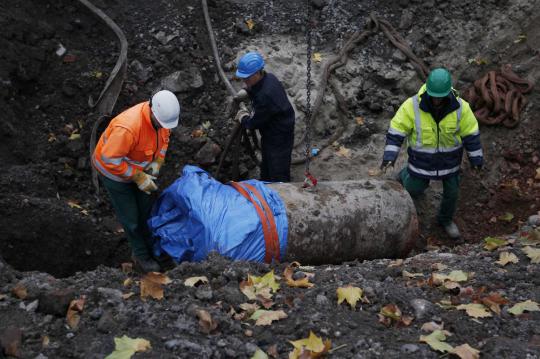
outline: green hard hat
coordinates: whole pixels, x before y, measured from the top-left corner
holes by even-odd
[[[436,68],[430,72],[427,81],[427,92],[429,96],[434,97],[443,97],[447,96],[450,92],[452,88],[452,82],[450,73],[447,69],[443,68]]]

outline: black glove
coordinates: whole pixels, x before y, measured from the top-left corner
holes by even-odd
[[[380,168],[384,173],[389,167],[394,167],[395,163],[395,161],[387,160],[383,160],[381,165]]]

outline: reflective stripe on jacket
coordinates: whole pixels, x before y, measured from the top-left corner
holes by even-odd
[[[120,182],[130,182],[134,174],[144,170],[152,161],[158,157],[164,158],[168,147],[170,130],[162,128],[156,131],[151,123],[149,101],[135,105],[113,118],[98,142],[92,158],[93,165],[103,175],[112,180]]]
[[[408,99],[402,104],[394,117],[391,121],[387,136],[383,159],[393,161],[397,159],[401,145],[406,137],[408,148],[408,169],[411,174],[425,179],[442,179],[459,173],[463,152],[463,146],[467,151],[469,160],[472,165],[482,165],[483,159],[478,123],[468,103],[459,97],[451,100],[457,101],[456,109],[445,116],[437,123],[429,112],[422,110],[421,102],[426,88],[424,84],[416,95]]]

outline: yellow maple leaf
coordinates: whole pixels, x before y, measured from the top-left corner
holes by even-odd
[[[293,287],[310,288],[314,286],[314,284],[309,282],[309,278],[307,276],[303,278],[297,280],[293,279],[294,269],[294,268],[299,266],[299,262],[293,262],[293,263],[285,268],[283,275],[286,280],[287,285],[291,287]]]
[[[259,296],[266,299],[270,299],[272,296],[271,292],[277,292],[281,285],[277,282],[276,277],[273,270],[263,276],[257,277],[259,276],[248,275],[248,280],[240,282],[240,290],[251,300],[256,300]]]
[[[536,264],[536,263],[540,263],[540,249],[531,247],[532,246],[527,246],[523,248],[522,247],[522,251],[531,259],[531,263]]]
[[[511,252],[501,252],[500,255],[499,259],[496,263],[502,266],[504,266],[509,263],[518,263],[519,261],[518,257],[514,254]]]
[[[316,52],[314,53],[313,53],[312,57],[313,61],[318,63],[322,61],[322,57],[321,53],[317,52]]]
[[[491,251],[499,247],[504,246],[508,244],[508,243],[509,242],[504,239],[493,237],[486,237],[484,240],[486,244],[485,243],[484,248],[490,251]]]
[[[307,358],[311,358],[318,357],[322,354],[326,353],[330,350],[331,346],[331,340],[326,340],[323,342],[322,338],[317,336],[311,331],[308,338],[298,340],[289,342],[296,348],[289,355],[289,359]]]
[[[250,318],[251,319],[256,321],[255,325],[259,326],[263,326],[270,325],[273,321],[282,319],[287,318],[287,314],[282,310],[273,311],[267,310],[259,309],[252,314]]]
[[[151,345],[149,341],[145,339],[139,338],[133,339],[128,337],[125,335],[120,338],[114,338],[115,346],[115,350],[104,359],[128,359],[137,352],[145,352],[151,349]]]
[[[465,310],[468,315],[475,318],[491,317],[492,315],[491,314],[486,307],[482,304],[474,303],[470,303],[472,304],[462,304],[456,307],[459,310]]]
[[[516,315],[520,315],[525,311],[530,311],[528,312],[535,311],[540,311],[540,308],[538,304],[539,303],[529,300],[522,302],[516,304],[511,308],[507,311],[510,313]]]
[[[199,283],[205,284],[209,282],[207,277],[205,276],[195,276],[197,277],[192,277],[188,278],[184,281],[184,285],[189,287],[193,287]]]
[[[432,349],[445,353],[443,352],[451,352],[455,349],[452,346],[444,342],[446,340],[446,336],[451,334],[449,332],[442,330],[435,330],[430,334],[426,336],[421,336],[419,341],[427,343]]]
[[[458,356],[462,359],[479,359],[480,355],[480,351],[472,347],[467,344],[465,344],[455,347],[451,353]]]
[[[363,289],[349,285],[345,287],[340,287],[337,289],[338,305],[345,301],[350,305],[352,309],[355,309],[356,303],[360,300],[367,303],[369,302],[367,298],[363,297]]]

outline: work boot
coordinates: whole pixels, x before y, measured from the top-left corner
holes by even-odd
[[[453,239],[458,239],[460,238],[460,234],[459,230],[457,226],[454,222],[450,222],[449,224],[445,225],[444,226],[445,231],[450,238]]]
[[[134,263],[134,266],[135,270],[144,274],[148,273],[149,272],[159,272],[161,269],[160,265],[152,258],[143,258],[132,256],[132,259]]]

